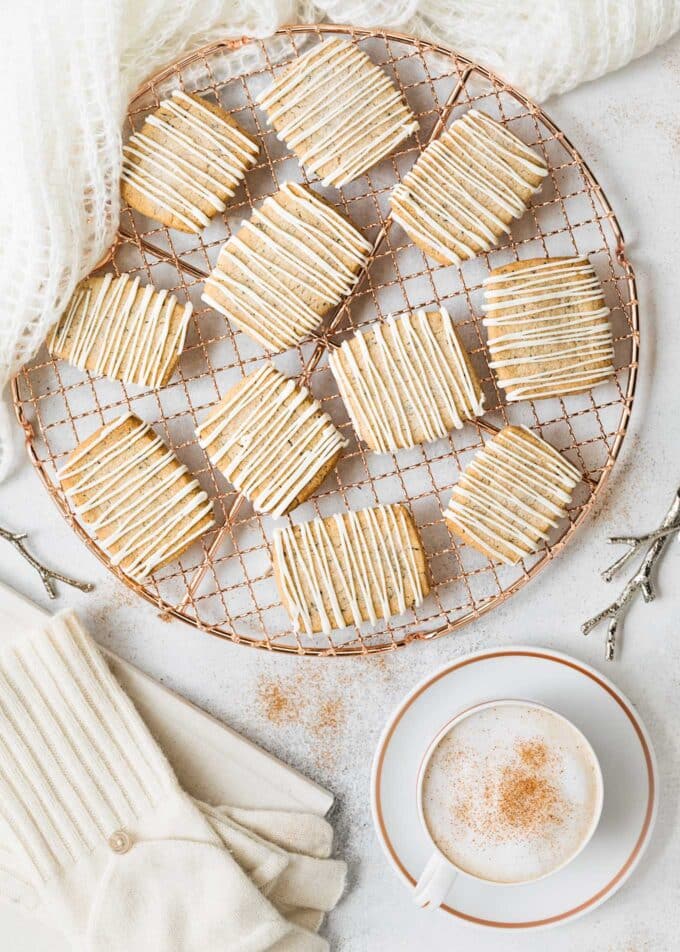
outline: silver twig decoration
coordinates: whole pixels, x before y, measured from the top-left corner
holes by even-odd
[[[648,547],[637,571],[627,583],[618,599],[605,609],[582,625],[583,634],[587,635],[602,621],[609,618],[605,655],[606,660],[610,661],[614,659],[617,631],[621,620],[629,604],[639,591],[646,603],[656,598],[651,577],[652,570],[664,551],[672,535],[680,530],[680,487],[676,493],[672,504],[659,528],[642,536],[621,536],[611,537],[608,541],[612,544],[621,544],[629,546],[629,550],[601,573],[604,580],[608,583],[618,571],[640,553],[644,546]]]
[[[16,533],[0,526],[0,537],[5,539],[11,543],[38,574],[50,599],[57,597],[53,582],[59,581],[85,592],[91,592],[94,588],[94,584],[81,582],[49,568],[38,561],[28,550],[24,542],[27,537],[27,533]]]

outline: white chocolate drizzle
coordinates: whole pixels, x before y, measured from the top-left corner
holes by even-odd
[[[451,529],[463,532],[477,545],[504,563],[512,564],[538,549],[541,541],[548,538],[547,529],[556,526],[564,516],[574,488],[582,475],[551,446],[524,427],[509,426],[500,431],[477,452],[460,477],[444,515]]]
[[[176,298],[165,290],[156,291],[152,286],[144,287],[140,296],[140,278],[122,274],[117,277],[109,273],[102,277],[86,280],[77,288],[64,315],[55,327],[47,342],[50,353],[67,360],[82,370],[86,370],[131,384],[157,388],[163,384],[183,349],[192,306],[189,302],[182,309]],[[179,317],[174,316],[177,308],[182,311]]]
[[[271,86],[258,96],[258,103],[267,113],[269,122],[310,173],[319,173],[323,184],[341,187],[356,178],[386,155],[418,128],[417,122],[388,76],[358,47],[341,39],[331,39],[318,45],[302,56]]]
[[[274,530],[273,541],[278,583],[282,600],[289,613],[295,630],[311,634],[318,632],[328,633],[351,624],[358,626],[364,621],[376,622],[420,605],[430,589],[420,570],[422,550],[413,543],[409,530],[413,526],[410,517],[402,505],[392,505],[354,511],[314,520],[295,526]],[[331,528],[337,533],[337,540],[332,539]]]
[[[312,398],[307,388],[286,377],[268,363],[249,376],[229,392],[198,428],[199,443],[211,461],[237,489],[249,498],[257,512],[267,512],[277,518],[287,512],[304,489],[314,478],[347,444],[319,403]]]
[[[123,149],[122,180],[155,206],[183,223],[186,230],[197,233],[208,224],[213,215],[225,209],[224,199],[232,197],[246,170],[254,164],[259,151],[257,144],[233,123],[208,109],[198,97],[188,95],[180,90],[174,90],[171,98],[162,101],[158,110],[146,118],[147,129],[132,135]],[[149,127],[163,134],[162,143],[149,135]],[[201,202],[209,206],[208,213],[200,206]]]
[[[401,183],[394,188],[391,198],[392,216],[416,243],[434,251],[443,261],[456,264],[493,247],[504,232],[508,232],[510,221],[521,217],[527,210],[526,200],[538,188],[548,169],[544,160],[517,137],[484,113],[471,109],[425,149]]]
[[[191,543],[213,525],[212,504],[195,479],[186,480],[187,470],[148,425],[131,413],[126,413],[102,427],[88,445],[75,448],[57,475],[67,495],[74,500],[75,510],[94,533],[114,565],[120,565],[127,574],[138,581],[145,579],[161,564],[185,550]],[[120,438],[111,446],[105,447],[105,440],[121,428]],[[65,480],[74,481],[66,488]]]
[[[316,328],[322,316],[352,290],[372,247],[350,223],[303,186],[289,182],[262,204],[222,248],[216,267],[207,279],[202,300],[220,312],[269,350],[278,351],[297,344]],[[243,239],[247,236],[256,247]]]
[[[483,395],[478,381],[466,358],[449,314],[443,308],[438,312],[419,311],[398,319],[391,317],[383,324],[378,323],[365,333],[358,333],[330,355],[329,363],[357,433],[373,451],[388,452],[435,440],[446,435],[452,427],[459,429],[465,420],[483,414]],[[441,335],[436,334],[436,324],[441,326]]]
[[[521,400],[568,394],[590,388],[610,377],[615,372],[612,333],[601,285],[593,267],[585,255],[566,259],[546,259],[509,271],[492,273],[485,282],[484,326],[508,330],[488,338],[492,369],[521,368],[521,373],[509,371],[499,376],[499,384],[506,390],[508,400]]]

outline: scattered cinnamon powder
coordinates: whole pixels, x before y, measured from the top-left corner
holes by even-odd
[[[295,705],[290,694],[285,693],[280,684],[273,681],[261,683],[258,690],[258,696],[268,720],[275,725],[282,725],[295,720]]]
[[[291,677],[261,676],[257,691],[258,701],[269,723],[280,729],[293,725],[301,728],[312,738],[311,747],[320,766],[328,767],[338,755],[339,739],[343,736],[347,721],[345,698],[339,692],[349,686],[339,682],[337,677],[332,680],[322,672],[311,670],[306,665],[299,673]]]
[[[530,768],[539,769],[545,766],[548,760],[550,751],[545,742],[538,740],[531,740],[518,744],[517,749],[517,754],[524,765]]]
[[[542,831],[554,824],[558,824],[564,821],[559,811],[563,805],[562,799],[554,785],[546,778],[528,771],[523,767],[508,767],[503,772],[499,785],[497,807],[501,822],[526,833]]]
[[[463,797],[459,786],[454,821],[486,840],[490,836],[503,840],[511,837],[535,834],[545,837],[567,819],[570,804],[564,800],[554,780],[553,771],[556,765],[556,754],[542,738],[519,741],[514,747],[509,762],[500,771],[495,767],[490,767],[482,785],[466,791]],[[443,769],[454,779],[461,775],[460,765],[456,763],[474,762],[479,754],[467,745],[456,745],[440,756],[438,769]]]
[[[314,732],[317,734],[330,730],[336,730],[341,729],[344,710],[344,705],[342,699],[338,697],[334,697],[323,701],[317,713],[317,717],[314,723]]]
[[[455,818],[462,826],[470,826],[472,823],[472,803],[468,800],[456,805],[455,812]]]
[[[517,742],[514,749],[515,760],[504,768],[496,783],[487,785],[484,792],[485,801],[495,809],[501,827],[525,833],[546,833],[550,827],[562,824],[567,807],[557,788],[550,778],[550,767],[555,755],[541,738]]]

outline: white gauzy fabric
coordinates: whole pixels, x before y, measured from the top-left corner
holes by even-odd
[[[281,890],[281,901],[305,908],[316,895],[315,910],[329,909],[343,887],[344,874],[329,877],[330,893],[320,896],[310,885],[310,876],[329,861],[310,857],[301,879],[285,850],[266,843],[227,813],[210,818],[179,787],[170,766],[92,642],[71,613],[55,619],[44,628],[11,640],[0,647],[0,872],[36,895],[41,917],[47,917],[71,938],[74,949],[90,952],[129,952],[148,948],[158,952],[265,952],[324,952],[327,942],[289,922],[263,894],[267,887]],[[260,868],[261,892],[232,854],[232,845]]]
[[[78,280],[88,273],[110,245],[118,219],[122,121],[126,102],[143,78],[187,49],[216,36],[267,36],[283,23],[324,19],[367,26],[389,26],[447,43],[491,67],[538,100],[619,67],[664,41],[680,27],[680,0],[356,0],[183,0],[177,3],[154,0],[35,0],[5,5],[0,19],[5,40],[0,58],[0,86],[3,90],[3,148],[0,152],[0,286],[4,291],[0,320],[0,393],[12,374],[32,356],[63,309]],[[12,424],[6,410],[0,413],[0,480],[9,471]],[[234,70],[248,62],[247,48],[232,61]]]
[[[680,0],[517,0],[350,0],[315,0],[325,18],[338,22],[349,22],[363,26],[393,25],[403,31],[452,46],[473,60],[489,67],[536,100],[543,101],[553,94],[565,92],[582,82],[596,78],[620,67],[664,42],[680,28]]]

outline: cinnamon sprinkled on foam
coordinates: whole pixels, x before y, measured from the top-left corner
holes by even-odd
[[[511,838],[516,834],[548,836],[551,827],[561,824],[571,808],[550,777],[559,767],[555,753],[539,738],[516,742],[509,751],[508,764],[497,774],[496,769],[490,769],[482,792],[483,810],[475,809],[475,797],[471,796],[458,807],[457,819],[478,833],[501,840]],[[476,757],[474,750],[460,751],[459,756]],[[452,757],[451,767],[456,762]]]
[[[494,807],[502,826],[520,830],[526,834],[547,833],[552,826],[562,824],[564,813],[569,809],[553,782],[541,774],[541,769],[545,764],[548,753],[543,744],[543,751],[538,743],[523,751],[515,749],[523,765],[516,767],[508,767],[503,771],[497,791],[490,799],[495,800]]]
[[[516,744],[516,750],[523,764],[531,767],[538,768],[543,767],[547,762],[551,752],[542,740],[527,741]]]
[[[495,882],[518,882],[544,876],[574,853],[587,833],[596,804],[597,788],[593,764],[570,725],[559,724],[550,713],[519,708],[516,712],[491,707],[459,722],[440,742],[430,760],[424,779],[423,810],[427,827],[441,851],[457,865],[475,875]]]

